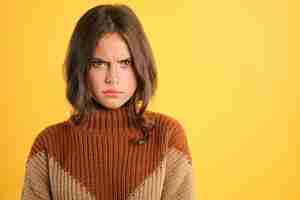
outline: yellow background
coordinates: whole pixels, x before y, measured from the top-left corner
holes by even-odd
[[[189,143],[192,153],[197,180],[197,195],[199,200],[300,200],[299,152],[300,107],[299,50],[299,3],[282,0],[220,0],[200,1],[196,0],[150,1],[114,1],[114,2],[127,3],[136,11],[150,40],[158,66],[159,84],[157,96],[148,109],[171,115],[182,121],[187,131]],[[113,1],[76,1],[67,0],[39,1],[35,0],[27,1],[5,0],[1,2],[0,23],[1,61],[1,129],[0,154],[1,158],[0,183],[0,200],[19,199],[24,177],[24,164],[34,139],[39,131],[46,126],[67,119],[70,109],[65,98],[62,74],[62,65],[70,35],[79,17],[88,9],[100,3]]]

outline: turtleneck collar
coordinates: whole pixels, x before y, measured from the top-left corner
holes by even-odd
[[[112,131],[115,129],[131,129],[135,128],[135,124],[133,119],[130,115],[130,110],[134,110],[135,104],[131,103],[127,104],[126,104],[121,107],[114,109],[98,109],[87,114],[80,123],[81,124],[75,125],[72,121],[71,123],[77,127],[83,130],[90,131]]]

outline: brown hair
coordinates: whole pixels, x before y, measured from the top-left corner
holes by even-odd
[[[87,79],[87,73],[89,69],[89,60],[92,56],[98,40],[106,34],[114,32],[120,34],[128,46],[133,61],[134,71],[137,78],[137,89],[133,96],[126,104],[131,103],[140,105],[139,113],[135,109],[130,111],[130,115],[141,129],[144,135],[142,139],[134,141],[135,143],[142,144],[146,142],[149,136],[149,130],[153,127],[154,123],[143,114],[149,104],[150,98],[154,96],[157,88],[157,73],[156,66],[152,51],[149,43],[142,26],[138,18],[131,8],[125,5],[115,4],[107,4],[94,7],[88,10],[79,20],[76,25],[71,37],[64,63],[64,78],[66,82],[66,97],[68,101],[72,106],[73,110],[71,118],[77,125],[85,115],[94,110],[99,106],[91,97],[91,92],[89,89]]]

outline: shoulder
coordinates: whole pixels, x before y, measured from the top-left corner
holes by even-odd
[[[188,140],[187,135],[186,129],[182,121],[172,115],[158,112],[149,111],[147,114],[156,120],[155,121],[155,122],[158,129],[157,130],[162,134],[166,136],[167,144],[168,149],[172,149],[174,151],[183,153],[188,156],[191,161],[191,154]]]
[[[159,112],[155,112],[150,110],[147,110],[145,113],[146,116],[153,120],[156,124],[157,125],[164,128],[171,129],[184,129],[183,126],[183,125],[178,119],[173,116],[169,114]]]
[[[58,137],[62,132],[62,131],[68,128],[68,122],[66,121],[62,121],[47,125],[39,131],[35,137],[32,145],[32,149],[34,149],[38,151],[45,150],[46,150],[51,140],[52,140]]]
[[[46,137],[50,135],[54,135],[64,129],[68,128],[69,124],[70,123],[66,120],[64,121],[62,121],[50,124],[45,126],[42,130],[38,135],[38,137]]]
[[[162,132],[164,133],[167,138],[168,142],[168,146],[175,146],[179,147],[182,143],[186,143],[186,139],[187,140],[185,127],[181,121],[172,115],[159,112],[148,111],[146,115],[147,115],[154,120],[156,128]]]

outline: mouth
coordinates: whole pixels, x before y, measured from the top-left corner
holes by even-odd
[[[122,93],[118,92],[105,92],[104,95],[110,97],[117,97]]]
[[[106,94],[109,93],[116,94],[121,93],[123,92],[113,91],[104,91],[106,92],[102,92]]]
[[[106,90],[102,92],[105,94],[116,94],[123,93],[121,91],[113,90]]]

